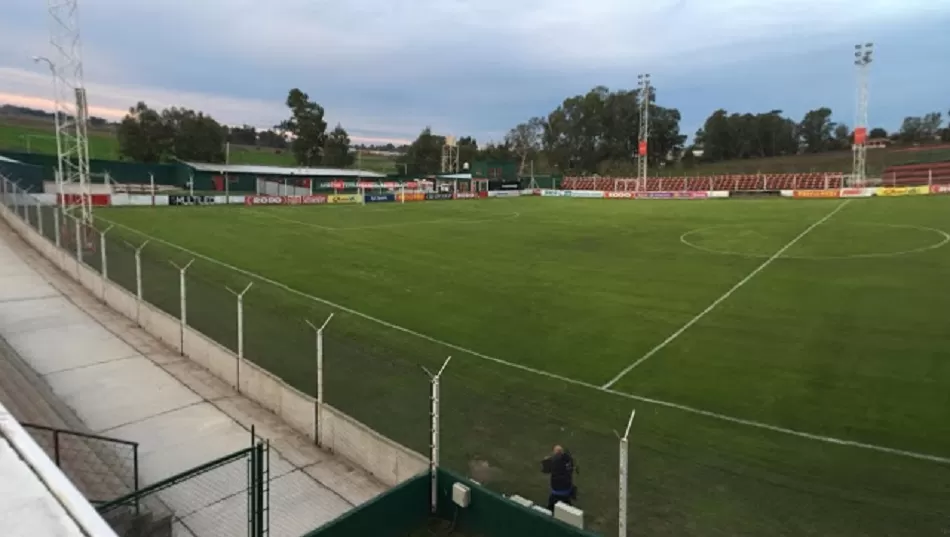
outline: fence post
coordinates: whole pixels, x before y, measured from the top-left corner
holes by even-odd
[[[241,394],[241,386],[240,382],[244,356],[244,325],[243,298],[253,284],[253,281],[246,286],[244,290],[238,293],[227,287],[225,288],[237,297],[237,351],[238,357],[236,365],[236,373],[235,386],[238,393]]]
[[[928,172],[928,186],[932,186],[933,184],[932,169],[929,169]]]
[[[187,302],[186,279],[186,271],[194,262],[194,258],[187,263],[187,264],[182,267],[171,261],[169,262],[178,269],[180,276],[179,280],[180,288],[180,354],[184,356],[184,337],[185,329],[187,326]]]
[[[436,512],[438,503],[438,473],[440,453],[440,380],[441,376],[451,359],[449,355],[439,371],[434,375],[424,367],[421,367],[430,378],[431,387],[430,404],[430,416],[431,420],[430,427],[431,436],[430,447],[430,462],[429,466],[430,476],[430,505],[432,514]]]
[[[633,410],[628,421],[624,436],[620,438],[619,481],[619,537],[628,537],[627,530],[628,482],[629,455],[628,450],[628,437],[635,415],[635,410]]]
[[[317,364],[315,394],[314,419],[314,438],[316,445],[322,446],[322,413],[324,401],[323,380],[323,331],[332,319],[335,313],[331,313],[322,325],[318,328],[313,323],[308,320],[306,322],[315,332],[316,360]]]
[[[53,430],[53,439],[54,447],[53,445],[55,463],[57,467],[60,467],[61,460],[60,457],[59,434],[59,430]]]
[[[138,445],[136,442],[133,446],[133,482],[134,492],[139,492],[139,472],[138,449]],[[136,494],[135,505],[135,510],[137,517],[140,513],[140,498]]]
[[[81,235],[82,233],[80,219],[75,217],[74,218],[75,228],[76,250],[76,258],[78,263],[81,263],[83,259],[82,252],[82,239]],[[78,269],[78,264],[77,265],[77,271]]]
[[[53,215],[54,232],[54,236],[55,244],[58,249],[61,248],[61,241],[60,216],[60,211],[58,207],[54,208]]]
[[[100,233],[100,245],[101,267],[101,273],[103,281],[103,301],[105,296],[105,283],[108,279],[108,268],[106,235],[114,226],[111,225]]]
[[[140,317],[140,311],[143,300],[143,281],[141,257],[142,250],[150,241],[146,240],[137,248],[128,243],[127,244],[135,250],[136,287],[136,295],[137,299],[136,306],[136,322],[138,326],[141,326]]]
[[[45,237],[44,230],[43,217],[42,204],[37,200],[36,208],[37,210],[38,226],[37,228],[41,236]]]

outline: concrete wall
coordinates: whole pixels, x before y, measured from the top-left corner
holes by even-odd
[[[291,427],[370,473],[385,484],[393,486],[425,471],[429,465],[427,458],[379,434],[365,425],[326,404],[319,409],[315,398],[300,392],[269,372],[245,360],[239,366],[237,355],[190,327],[182,327],[178,319],[145,302],[138,301],[137,297],[115,283],[103,280],[95,270],[77,262],[74,256],[66,253],[0,205],[0,215],[32,246],[57,267],[85,287],[119,313],[138,323],[146,331],[176,351],[180,352],[246,396],[282,418]]]

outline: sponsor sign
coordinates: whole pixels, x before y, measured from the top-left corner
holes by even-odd
[[[826,189],[828,190],[794,190],[792,198],[836,198],[840,197],[841,193],[839,190]]]
[[[659,199],[704,199],[710,197],[706,191],[668,191],[666,192],[644,192],[636,193],[636,198]]]
[[[57,204],[71,206],[76,205],[80,205],[82,196],[81,194],[57,194]],[[89,197],[89,201],[92,206],[100,207],[109,206],[111,203],[111,194],[91,194]]]
[[[708,198],[728,198],[730,193],[727,191],[707,191],[706,193]]]
[[[930,193],[935,194],[950,194],[950,184],[941,184],[939,185],[931,185],[929,188]]]
[[[851,198],[870,197],[873,193],[873,189],[863,188],[844,188],[840,190],[840,197],[845,198]]]
[[[328,203],[328,195],[317,195],[295,196],[284,196],[284,203],[290,205],[307,205],[324,204]]]
[[[931,192],[929,186],[918,186],[910,188],[912,194],[919,195],[927,195]]]
[[[285,198],[281,196],[245,196],[245,205],[281,205],[285,203]]]
[[[474,199],[478,197],[476,193],[468,192],[456,192],[455,195],[455,199]]]
[[[559,191],[556,190],[542,189],[540,193],[541,197],[555,197],[559,196]]]
[[[365,195],[365,203],[389,202],[393,202],[396,200],[396,196],[392,194],[387,194],[383,195]]]
[[[636,198],[636,193],[634,192],[619,191],[619,192],[610,191],[605,193],[605,198],[612,199],[632,199]]]
[[[425,193],[425,200],[449,200],[453,199],[453,194],[448,192],[444,193],[438,192],[440,193]]]
[[[912,195],[917,193],[912,188],[904,187],[882,187],[877,189],[877,196],[892,197]]]
[[[215,200],[214,196],[192,196],[170,195],[168,204],[174,206],[203,205],[211,205],[215,204]]]
[[[397,194],[396,200],[401,202],[405,201],[406,202],[421,201],[425,200],[425,194],[420,192],[411,192],[409,193],[405,193]]]
[[[602,191],[573,190],[572,190],[566,190],[562,191],[564,196],[570,197],[583,198],[603,198],[605,193]]]
[[[327,195],[327,202],[333,204],[349,204],[360,203],[362,200],[362,196],[358,194],[339,194],[335,195]]]
[[[521,195],[520,190],[509,191],[506,190],[502,191],[488,191],[488,197],[517,197]]]

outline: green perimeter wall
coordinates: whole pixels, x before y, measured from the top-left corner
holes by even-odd
[[[440,469],[438,473],[438,511],[434,517],[454,524],[455,530],[466,537],[595,537],[596,534],[580,530],[515,503],[484,487],[453,473]],[[305,535],[304,537],[403,537],[425,527],[430,519],[430,476],[426,472],[407,481],[327,524]],[[458,508],[452,501],[452,486],[460,481],[471,489],[471,503],[466,509]]]
[[[183,165],[177,164],[152,164],[118,161],[90,159],[90,172],[94,174],[109,173],[111,179],[119,183],[132,184],[149,184],[151,173],[157,185],[183,186],[189,178],[189,169]],[[42,181],[55,181],[55,171],[58,166],[56,155],[4,151],[0,155],[23,163],[41,167],[43,171]]]

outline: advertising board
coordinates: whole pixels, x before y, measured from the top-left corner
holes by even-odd
[[[408,193],[401,193],[396,195],[396,200],[401,202],[406,201],[404,202],[425,201],[425,194],[420,192],[410,192]]]
[[[655,199],[704,199],[708,197],[708,193],[705,191],[668,191],[666,192],[644,192],[636,193],[636,198]]]
[[[783,191],[779,190],[758,190],[754,191],[742,190],[734,190],[730,192],[730,197],[745,198],[768,197],[778,197],[783,195]]]
[[[608,199],[636,199],[636,192],[619,191],[607,191],[604,197]]]
[[[475,199],[478,197],[477,194],[470,192],[456,192],[455,195],[455,199]]]
[[[869,197],[873,195],[874,191],[873,189],[865,188],[844,188],[840,190],[840,198],[854,198]]]
[[[328,195],[319,195],[297,196],[244,196],[244,205],[309,205],[324,204],[328,202]]]
[[[198,196],[176,195],[168,195],[168,204],[172,206],[210,205],[215,204],[215,196]]]
[[[840,197],[841,193],[839,190],[834,189],[823,189],[819,190],[793,190],[793,198],[820,198],[827,199]]]
[[[264,205],[280,205],[284,204],[284,197],[280,196],[245,196],[245,205],[251,206]]]
[[[358,194],[338,194],[334,195],[327,195],[327,202],[331,204],[351,204],[360,203],[362,200],[362,196]]]
[[[936,184],[929,186],[929,190],[931,194],[950,194],[950,184]]]
[[[57,204],[70,206],[75,205],[79,205],[81,202],[81,194],[57,194]],[[103,207],[111,205],[111,194],[90,194],[90,205],[97,207]]]
[[[546,189],[542,189],[540,195],[543,197],[555,197],[559,196],[559,191],[555,190]]]
[[[387,194],[383,195],[375,194],[369,194],[365,196],[365,202],[368,203],[391,202],[395,202],[396,198],[395,194]]]
[[[435,193],[425,193],[425,200],[449,200],[453,199],[452,193],[433,192]]]
[[[877,189],[877,196],[891,197],[904,196],[911,195],[915,193],[910,188],[906,187],[882,187]]]
[[[560,191],[562,196],[568,197],[585,198],[603,198],[605,193],[602,191],[576,190],[563,190],[565,191]]]
[[[511,191],[506,190],[502,191],[488,191],[488,197],[517,197],[521,195],[520,190],[515,190]]]

